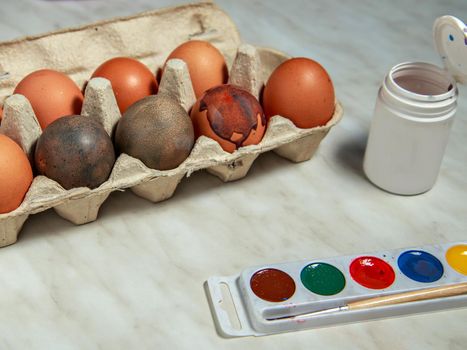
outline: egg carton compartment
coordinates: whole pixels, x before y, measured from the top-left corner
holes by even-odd
[[[29,101],[22,95],[9,96],[18,82],[26,75],[35,70],[43,68],[52,68],[68,74],[79,86],[85,86],[85,95],[81,114],[96,119],[111,137],[121,116],[109,81],[102,78],[86,80],[97,66],[109,58],[117,56],[128,56],[138,59],[153,69],[164,66],[165,59],[172,50],[180,44],[191,39],[205,40],[210,42],[222,52],[229,68],[229,82],[245,89],[258,98],[263,85],[273,70],[289,57],[277,51],[242,44],[235,26],[229,17],[212,3],[199,3],[143,13],[139,15],[104,21],[74,29],[68,29],[35,37],[0,43],[0,71],[8,73],[0,81],[0,101],[4,100],[4,118],[0,127],[0,132],[17,141],[32,162],[35,143],[42,132]],[[245,176],[259,154],[272,150],[279,155],[294,162],[300,162],[310,159],[326,134],[341,118],[343,113],[342,105],[336,100],[336,109],[332,118],[326,125],[309,129],[298,129],[290,120],[276,115],[269,121],[265,135],[259,144],[243,147],[232,153],[225,152],[215,140],[202,136],[196,141],[189,157],[178,168],[162,171],[148,168],[139,160],[125,154],[118,156],[108,180],[96,189],[82,188],[64,189],[56,182],[44,176],[36,176],[22,204],[14,211],[0,215],[0,247],[15,243],[22,226],[29,215],[52,208],[62,217],[76,224],[83,224],[96,220],[100,208],[111,192],[129,188],[137,195],[153,202],[165,200],[172,196],[181,180],[199,170],[205,170],[226,182],[240,179]],[[169,94],[179,102],[188,113],[195,101],[195,97],[187,66],[182,60],[169,60],[165,66],[158,93]]]

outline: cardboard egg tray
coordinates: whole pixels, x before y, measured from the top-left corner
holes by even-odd
[[[87,80],[101,63],[114,56],[127,56],[136,58],[153,70],[162,67],[168,54],[181,43],[193,39],[209,41],[224,54],[229,70],[230,83],[243,87],[257,97],[272,70],[289,57],[274,50],[255,47],[241,43],[236,27],[228,16],[212,3],[197,3],[99,22],[81,27],[0,43],[0,103],[4,103],[4,114],[0,132],[14,139],[33,161],[34,144],[42,132],[30,104],[23,95],[11,95],[17,83],[25,76],[33,71],[44,68],[51,68],[67,74],[77,83],[86,88],[82,114],[97,119],[111,136],[120,117],[120,113],[109,81],[101,78]],[[244,177],[259,154],[272,150],[279,155],[294,162],[301,162],[311,158],[321,141],[331,128],[341,119],[343,111],[337,100],[335,114],[325,126],[308,129],[297,129],[291,121],[280,116],[273,117],[269,123],[264,137],[260,144],[243,147],[231,154],[224,151],[217,142],[206,137],[199,137],[189,157],[178,168],[162,171],[147,168],[141,161],[125,154],[119,156],[108,180],[96,189],[80,188],[65,190],[56,182],[44,176],[36,176],[22,204],[14,211],[0,215],[0,246],[6,246],[16,242],[19,231],[29,215],[52,208],[62,217],[76,224],[83,224],[96,220],[100,207],[112,191],[130,188],[138,196],[157,202],[170,198],[181,180],[195,171],[204,169],[225,181],[232,181]],[[167,63],[159,88],[159,93],[170,94],[188,111],[195,102],[195,98],[187,67],[182,60],[172,60]]]

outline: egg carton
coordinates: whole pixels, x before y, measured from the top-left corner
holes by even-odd
[[[29,101],[22,95],[10,95],[19,81],[30,72],[43,68],[51,68],[66,73],[79,85],[85,87],[85,93],[82,114],[94,118],[100,122],[111,136],[121,116],[109,80],[97,78],[86,81],[96,67],[109,58],[117,56],[127,56],[137,58],[151,68],[162,67],[168,54],[181,43],[193,39],[209,41],[224,54],[229,70],[229,82],[244,88],[257,97],[272,71],[289,57],[275,50],[257,47],[241,43],[237,29],[229,17],[211,2],[179,6],[100,22],[73,29],[68,29],[34,37],[0,43],[0,102],[4,101],[4,114],[0,132],[14,139],[23,149],[32,162],[35,143],[42,132]],[[64,189],[55,181],[44,176],[36,176],[22,204],[14,211],[0,215],[0,247],[15,243],[23,224],[30,215],[52,208],[62,217],[75,224],[83,224],[96,220],[99,209],[111,192],[129,188],[137,195],[153,202],[160,202],[172,196],[181,180],[196,171],[204,169],[226,182],[240,179],[246,176],[255,159],[262,153],[272,150],[277,154],[294,162],[302,162],[312,157],[321,141],[331,128],[341,119],[343,112],[341,104],[336,100],[336,110],[330,121],[324,126],[307,129],[299,129],[289,120],[277,115],[270,119],[265,135],[259,144],[243,147],[231,154],[224,151],[216,141],[203,136],[198,138],[190,155],[180,166],[171,170],[161,171],[148,168],[139,160],[125,154],[118,157],[108,180],[96,189],[82,188]],[[187,67],[183,61],[175,59],[167,62],[159,87],[159,93],[172,95],[188,111],[196,101]]]

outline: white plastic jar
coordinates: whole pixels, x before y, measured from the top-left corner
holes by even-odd
[[[416,62],[417,63],[403,63],[393,67],[386,77],[379,91],[364,160],[364,170],[370,181],[389,192],[408,195],[422,193],[432,188],[436,181],[449,136],[450,129],[456,112],[458,91],[454,80],[447,72],[434,65]]]
[[[436,21],[434,27],[435,43],[446,66],[447,70],[428,63],[416,62],[401,63],[392,68],[385,78],[378,94],[364,159],[364,171],[370,181],[380,188],[393,193],[405,195],[412,195],[425,192],[432,188],[438,176],[457,106],[458,89],[453,75],[463,81],[464,64],[467,63],[467,32],[465,24],[452,16],[443,16]]]

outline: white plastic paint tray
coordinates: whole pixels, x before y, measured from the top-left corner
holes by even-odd
[[[198,3],[142,13],[134,16],[112,19],[76,28],[62,30],[38,36],[0,43],[0,103],[4,103],[4,116],[0,131],[15,140],[32,159],[35,142],[42,132],[29,103],[22,95],[11,95],[16,85],[24,76],[38,69],[51,68],[69,75],[79,86],[86,87],[82,114],[95,118],[102,123],[108,133],[112,134],[120,115],[110,84],[107,80],[98,78],[87,81],[96,67],[108,59],[117,56],[126,56],[138,59],[154,71],[161,68],[170,52],[188,39],[208,40],[224,54],[229,68],[230,82],[246,89],[258,97],[261,89],[270,74],[287,56],[271,49],[257,48],[241,43],[237,29],[230,18],[212,3]],[[343,108],[337,100],[335,114],[325,126],[308,129],[297,129],[292,122],[280,116],[276,116],[271,119],[261,144],[244,147],[231,154],[224,151],[215,140],[204,137],[198,139],[189,157],[176,169],[160,171],[147,168],[142,162],[125,154],[119,156],[108,180],[96,189],[80,188],[65,190],[56,182],[44,176],[36,176],[21,206],[12,212],[0,215],[0,247],[15,243],[22,226],[29,215],[52,208],[62,217],[76,224],[83,224],[96,220],[100,207],[112,191],[130,188],[135,194],[155,203],[170,198],[183,178],[198,170],[204,169],[225,181],[237,180],[245,176],[259,154],[272,150],[279,155],[294,162],[300,162],[310,159],[329,130],[342,118]],[[173,60],[168,63],[159,88],[160,93],[171,93],[188,112],[195,101],[194,94],[186,65],[181,60]]]
[[[449,286],[467,282],[467,276],[450,265],[446,257],[447,249],[457,246],[467,246],[467,241],[382,251],[373,253],[359,254],[329,258],[317,258],[306,260],[253,267],[247,268],[235,276],[221,277],[212,277],[207,280],[205,287],[216,327],[222,337],[261,336],[278,333],[303,330],[376,319],[449,309],[467,307],[467,293],[448,297],[422,300],[363,309],[293,317],[295,315],[338,307],[354,301],[432,288]],[[296,288],[293,294],[286,300],[278,302],[271,302],[260,298],[251,290],[250,283],[252,276],[264,269],[277,269],[286,273],[295,281]],[[381,259],[391,266],[395,274],[394,282],[382,289],[372,289],[364,286],[352,278],[349,267],[354,260],[363,256],[369,256]],[[306,266],[313,263],[330,264],[343,273],[345,282],[342,290],[331,295],[321,295],[309,290],[301,280],[301,273]],[[442,269],[439,279],[428,282],[417,281],[405,275],[398,265],[398,260],[402,253],[416,250],[428,253],[440,261]],[[421,260],[414,267],[421,275],[432,268],[428,262]]]

